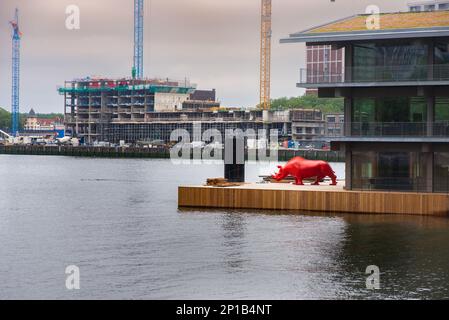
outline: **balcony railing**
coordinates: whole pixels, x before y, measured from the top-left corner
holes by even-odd
[[[445,137],[449,138],[449,121],[436,121],[432,123],[422,122],[352,122],[350,126],[351,132],[346,131],[344,123],[333,124],[327,126],[324,135],[329,138],[342,137],[412,137]]]
[[[449,137],[449,121],[438,121],[433,123],[421,122],[353,122],[351,125],[351,136],[366,136],[371,137],[375,136],[384,137],[392,136],[407,137],[424,137],[428,136],[428,132],[431,132],[431,136],[436,137]]]
[[[351,136],[426,136],[427,132],[427,123],[425,122],[402,123],[392,122],[357,122],[351,124]]]
[[[444,65],[413,65],[391,66],[374,66],[352,67],[348,67],[341,71],[335,72],[324,70],[300,69],[300,84],[326,84],[349,83],[382,82],[412,82],[435,81],[449,81],[449,64]]]

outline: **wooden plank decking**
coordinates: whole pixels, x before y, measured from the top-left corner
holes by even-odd
[[[369,214],[405,214],[418,215],[449,216],[449,194],[442,194],[370,191],[347,191],[341,186],[331,186],[327,185],[317,186],[297,186],[289,184],[246,184],[242,186],[223,188],[200,186],[180,186],[178,192],[178,207],[215,208],[248,209],[277,210],[287,210],[350,213]]]

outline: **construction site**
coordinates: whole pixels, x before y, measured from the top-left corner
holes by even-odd
[[[63,139],[48,141],[48,144],[61,143],[75,145],[101,146],[128,145],[170,145],[172,132],[179,129],[187,131],[189,135],[195,139],[194,130],[200,123],[201,135],[210,128],[221,132],[223,141],[227,130],[253,130],[257,133],[263,129],[268,133],[272,130],[277,130],[280,143],[291,142],[284,147],[316,147],[320,149],[335,132],[341,132],[341,123],[327,123],[327,116],[319,110],[311,109],[295,109],[280,111],[272,111],[270,91],[271,83],[271,21],[272,7],[271,0],[261,0],[260,57],[260,97],[259,104],[253,108],[233,107],[225,107],[218,101],[215,89],[209,90],[200,90],[186,78],[182,80],[157,79],[144,76],[144,19],[147,12],[144,0],[134,0],[134,46],[133,63],[130,75],[116,79],[106,76],[87,76],[67,81],[58,88],[58,92],[63,98],[65,135]],[[14,19],[11,23],[13,56],[12,65],[12,95],[11,102],[12,118],[11,131],[0,134],[11,144],[21,143],[30,139],[19,139],[26,134],[19,131],[20,97],[20,44],[22,40],[22,34],[19,27],[19,12],[16,8]],[[327,129],[336,125],[335,130]],[[265,140],[266,136],[257,138]]]
[[[156,142],[169,143],[171,134],[174,130],[181,129],[186,130],[192,137],[194,126],[201,122],[201,136],[205,130],[216,129],[224,135],[226,131],[240,129],[244,131],[252,128],[256,132],[262,129],[269,130],[276,129],[281,138],[288,139],[311,140],[324,134],[323,116],[316,117],[317,110],[310,110],[311,115],[298,116],[298,112],[283,111],[279,112],[270,111],[271,12],[271,0],[261,0],[261,26],[260,103],[258,108],[230,108],[222,107],[216,96],[215,90],[197,90],[197,86],[187,80],[151,79],[143,78],[143,12],[144,0],[135,0],[134,66],[131,78],[113,79],[105,77],[89,77],[68,81],[58,91],[64,98],[64,107],[66,134],[75,137],[85,144],[136,144],[140,142]]]
[[[194,124],[200,122],[202,133],[209,129],[216,129],[224,134],[227,129],[253,129],[257,131],[263,129],[277,129],[281,135],[287,136],[291,135],[291,121],[290,112],[270,112],[265,114],[262,110],[245,110],[237,108],[221,108],[219,102],[215,101],[215,91],[196,90],[196,86],[186,81],[178,81],[145,79],[83,79],[66,82],[64,87],[59,89],[60,94],[64,95],[66,132],[77,137],[85,143],[106,142],[117,144],[121,141],[134,144],[140,141],[159,141],[169,142],[171,133],[177,129],[186,129],[192,136]]]

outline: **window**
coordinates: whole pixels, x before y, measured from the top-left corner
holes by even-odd
[[[424,11],[434,11],[436,7],[434,6],[436,5],[425,5],[424,7]]]
[[[343,49],[335,50],[329,45],[325,46],[307,46],[307,81],[312,83],[316,83],[328,81],[333,80],[341,80],[343,72]]]
[[[409,42],[395,43],[383,42],[377,43],[363,43],[354,46],[353,74],[352,74],[354,81],[393,81],[422,80],[427,79],[427,62],[428,46],[424,44],[417,44]]]
[[[425,98],[421,97],[394,97],[390,98],[353,98],[352,126],[352,135],[359,136],[422,136],[426,134],[427,103]]]
[[[353,189],[371,190],[390,190],[413,191],[427,191],[430,183],[425,169],[427,161],[431,154],[415,152],[370,152],[354,151],[352,154],[352,185]]]
[[[335,119],[336,121],[335,117],[328,117],[328,122],[331,123],[335,123],[336,122]]]
[[[440,153],[434,153],[434,190],[436,192],[449,192],[449,153],[445,152]]]
[[[449,97],[435,97],[435,122],[433,126],[433,135],[438,136],[449,137]]]
[[[435,58],[434,77],[435,80],[449,80],[449,42],[447,41],[445,42],[440,42],[435,44],[434,57]]]
[[[447,97],[436,97],[435,100],[435,121],[449,121],[449,98]]]
[[[410,9],[411,12],[420,12],[421,10],[421,6],[411,6]]]
[[[426,121],[426,112],[427,104],[425,98],[421,97],[394,97],[390,98],[354,98],[353,103],[353,112],[352,116],[353,122],[422,122]]]
[[[449,3],[440,3],[439,6],[439,10],[449,10]]]

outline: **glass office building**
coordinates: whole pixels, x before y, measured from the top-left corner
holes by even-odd
[[[380,14],[380,30],[367,30],[365,22],[368,15],[359,15],[291,35],[280,42],[305,42],[307,46],[325,45],[343,49],[344,54],[343,69],[336,72],[323,70],[318,76],[316,70],[301,69],[298,87],[317,88],[319,97],[343,97],[345,101],[344,137],[332,139],[331,145],[334,150],[343,150],[346,155],[346,188],[352,190],[379,190],[425,192],[449,192],[449,11],[420,11],[422,12],[388,13]]]

